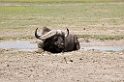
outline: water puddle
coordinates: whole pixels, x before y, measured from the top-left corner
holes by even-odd
[[[0,42],[0,48],[5,49],[6,49],[5,53],[10,53],[22,51],[23,52],[33,52],[37,50],[37,43],[32,43],[28,41],[2,41],[4,42]],[[110,44],[111,42],[110,43],[106,42],[94,41],[92,41],[88,43],[84,42],[79,43],[81,44],[81,49],[86,50],[92,50],[93,49],[97,50],[110,51],[108,50],[113,51],[117,51],[124,50],[124,46],[123,45],[119,46],[116,45],[116,46]]]
[[[96,50],[109,51],[117,51],[124,50],[124,45],[122,45],[123,43],[123,41],[98,41],[94,40],[92,41],[88,42],[90,43],[84,42],[79,43],[81,44],[81,49],[86,50],[94,50],[92,49]]]
[[[33,52],[37,50],[37,44],[36,43],[32,43],[28,41],[3,41],[5,42],[0,42],[0,48],[5,49],[7,49],[5,53],[11,53],[20,51],[27,52]]]

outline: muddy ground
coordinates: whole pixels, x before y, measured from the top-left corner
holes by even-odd
[[[54,54],[50,53],[45,51],[40,53],[37,53],[37,51],[31,52],[22,52],[4,53],[8,50],[6,49],[1,49],[0,62],[0,82],[124,82],[124,51],[107,51],[93,50],[95,49],[89,50],[83,50],[83,49],[76,51],[62,53]],[[121,45],[124,41],[122,40],[119,41],[121,42],[113,41],[111,42],[107,41],[105,42],[112,46],[115,42],[117,46]],[[87,46],[88,42],[87,44],[83,44],[80,46],[84,45]],[[82,39],[79,39],[79,41],[82,41]],[[91,45],[89,46],[93,46],[95,45]],[[96,46],[100,46],[102,45],[98,45]]]
[[[24,52],[19,52],[12,54],[4,54],[0,55],[0,82],[124,82],[124,52],[122,51],[115,52],[111,52],[92,50],[87,51],[81,50],[77,50],[79,51],[68,52],[64,53],[54,54],[46,52],[40,53],[32,52],[34,53]]]

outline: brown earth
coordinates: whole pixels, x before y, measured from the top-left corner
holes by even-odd
[[[124,82],[124,51],[113,52],[109,52],[93,50],[86,51],[82,50],[77,50],[79,51],[68,52],[64,53],[54,54],[46,52],[39,53],[33,52],[34,53],[24,52],[19,52],[12,54],[1,54],[0,57],[0,82]]]

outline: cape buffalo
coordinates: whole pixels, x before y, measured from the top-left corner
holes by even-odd
[[[60,30],[52,30],[46,27],[43,27],[43,29],[40,37],[37,33],[38,27],[35,31],[35,37],[41,40],[43,42],[38,43],[38,47],[44,49],[42,50],[48,51],[53,53],[57,53],[64,52],[65,46],[65,36],[66,38],[69,34],[69,30],[67,28],[67,35],[65,35],[65,33]]]
[[[78,39],[76,35],[69,34],[69,30],[67,28],[67,35],[65,35],[65,33],[63,31],[59,30],[52,30],[46,27],[44,27],[42,31],[41,35],[40,37],[37,33],[38,27],[35,31],[35,36],[36,38],[41,40],[43,42],[38,43],[38,47],[44,49],[42,50],[48,51],[54,53],[66,52],[80,49],[80,45]]]

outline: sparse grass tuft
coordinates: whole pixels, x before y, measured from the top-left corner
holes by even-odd
[[[14,40],[27,39],[34,39],[35,37],[30,35],[28,36],[10,36],[0,37],[0,40],[10,40],[8,39],[13,40]]]
[[[108,52],[115,52],[117,51],[109,50],[105,50]]]
[[[124,35],[91,35],[85,34],[87,35],[83,34],[85,35],[76,35],[80,38],[90,38],[94,39],[107,40],[119,40],[124,39]]]

